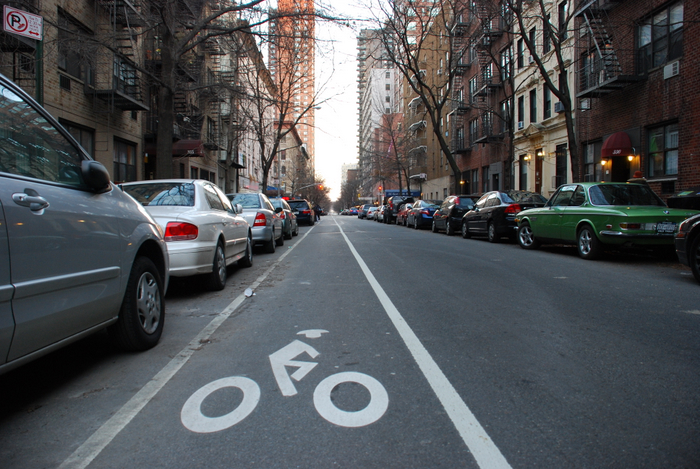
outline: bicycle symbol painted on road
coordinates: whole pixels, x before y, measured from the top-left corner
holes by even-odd
[[[379,381],[368,375],[357,372],[340,372],[324,378],[316,387],[313,396],[314,405],[319,415],[329,422],[338,426],[354,428],[369,425],[379,420],[387,410],[389,401],[387,391]],[[261,395],[260,387],[253,379],[239,376],[234,376],[220,379],[207,384],[195,392],[185,403],[181,411],[181,421],[186,428],[195,433],[212,433],[228,429],[244,420],[258,405]],[[318,362],[300,361],[295,359],[305,353],[314,359],[320,354],[315,348],[299,340],[295,340],[269,356],[272,371],[278,386],[283,396],[287,397],[296,395],[297,391],[292,379],[298,382],[317,366]],[[366,408],[356,411],[346,411],[338,408],[331,400],[331,391],[341,383],[355,383],[363,386],[370,392],[370,400]],[[228,387],[236,388],[243,392],[243,399],[237,407],[227,414],[217,417],[207,417],[201,411],[201,405],[208,396],[216,391]],[[297,335],[303,335],[308,339],[316,339],[329,331],[319,329],[300,331]],[[298,368],[290,375],[287,371],[287,367]]]

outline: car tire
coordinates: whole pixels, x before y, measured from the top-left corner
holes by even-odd
[[[297,221],[296,226],[295,230],[292,233],[293,236],[298,236],[299,234],[299,226]]]
[[[413,227],[416,231],[417,230],[419,229],[418,219],[416,216],[413,221]]]
[[[275,242],[276,246],[283,246],[284,244],[285,237],[283,233],[280,233],[280,235],[276,240]]]
[[[313,218],[309,220],[308,224],[309,226],[313,226],[315,223],[314,219]]]
[[[454,230],[450,221],[449,218],[446,221],[446,223],[445,232],[447,236],[451,236],[454,235]]]
[[[253,249],[252,234],[248,233],[246,244],[246,249],[243,257],[237,261],[238,266],[246,268],[253,266]]]
[[[468,228],[468,227],[467,223],[463,221],[462,223],[461,232],[462,236],[464,239],[468,239],[471,238],[471,234]]]
[[[688,261],[690,267],[696,280],[700,283],[700,234],[693,241],[689,250],[687,253]]]
[[[275,234],[273,229],[271,239],[264,243],[264,251],[267,253],[274,253],[276,250]]]
[[[219,291],[225,288],[227,277],[227,270],[224,247],[222,242],[220,240],[215,249],[214,258],[212,266],[212,271],[207,278],[207,288],[211,291]]]
[[[497,243],[501,240],[500,239],[497,233],[494,223],[489,223],[487,228],[488,240],[491,243]]]
[[[528,222],[524,222],[519,226],[517,235],[518,243],[521,248],[528,250],[536,249],[540,246],[540,242],[536,239]]]
[[[288,240],[292,239],[293,235],[293,232],[292,227],[290,222],[288,231],[284,233],[284,239]]]
[[[434,233],[438,233],[438,231],[435,220],[433,220],[431,227],[431,231]]]
[[[580,257],[587,260],[592,260],[600,257],[602,250],[602,246],[590,225],[585,225],[577,231],[577,250]]]
[[[118,319],[116,323],[109,327],[109,333],[116,346],[125,351],[140,351],[150,349],[157,344],[162,334],[165,312],[165,306],[163,286],[161,277],[153,261],[145,257],[137,257],[132,266]]]

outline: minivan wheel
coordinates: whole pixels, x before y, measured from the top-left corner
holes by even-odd
[[[446,222],[446,226],[445,231],[447,236],[451,236],[454,235],[454,230],[451,223],[450,222],[449,217]]]
[[[212,271],[209,275],[207,285],[208,289],[212,291],[219,291],[225,288],[227,277],[227,270],[223,245],[220,240],[216,247],[212,268]]]
[[[165,311],[165,306],[162,280],[154,263],[146,257],[138,257],[134,262],[129,277],[125,294],[117,322],[108,328],[112,339],[119,348],[128,351],[140,351],[152,348],[157,344],[162,334]]]
[[[518,242],[521,248],[529,250],[539,248],[540,243],[534,236],[532,230],[528,222],[523,222],[519,227],[517,236]]]
[[[464,221],[462,223],[461,232],[462,236],[464,239],[468,239],[471,238],[471,234],[468,228],[468,224]]]

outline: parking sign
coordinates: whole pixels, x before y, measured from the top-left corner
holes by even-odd
[[[4,4],[3,13],[3,28],[5,32],[27,37],[37,40],[42,40],[43,32],[43,17],[11,7]]]

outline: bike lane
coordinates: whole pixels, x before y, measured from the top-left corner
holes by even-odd
[[[464,414],[465,404],[451,394],[449,382],[433,366],[408,327],[395,310],[339,225],[328,216],[289,252],[255,289],[255,295],[241,301],[232,313],[221,320],[217,329],[194,344],[192,353],[171,375],[154,378],[165,383],[141,409],[134,409],[124,425],[100,444],[99,438],[90,441],[62,467],[327,467],[509,467],[499,453],[478,456],[483,450],[465,438],[464,426],[474,431],[474,438],[488,440],[488,435]]]

